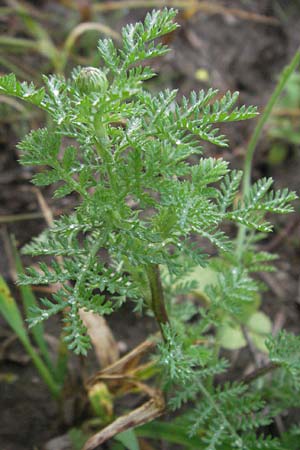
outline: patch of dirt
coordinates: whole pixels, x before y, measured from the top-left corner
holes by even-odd
[[[0,381],[0,400],[1,410],[0,433],[1,450],[33,450],[59,432],[57,407],[46,390],[44,385],[31,365],[25,367],[21,367],[15,364],[1,362],[1,374],[12,374],[17,378],[13,381],[9,382]]]

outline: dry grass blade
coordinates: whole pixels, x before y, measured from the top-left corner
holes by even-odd
[[[6,215],[1,215],[0,218],[0,224],[12,223],[22,221],[27,221],[39,219],[43,219],[45,215],[40,212],[33,212],[31,213],[18,214]],[[54,215],[60,215],[63,211],[59,210],[57,211],[56,211]],[[5,180],[9,180],[9,177],[6,177]],[[1,178],[0,183],[1,185],[3,180]]]
[[[202,7],[199,3],[199,9],[207,12],[208,13],[215,14],[230,15],[235,17],[239,19],[257,22],[272,25],[279,25],[279,21],[275,17],[271,17],[251,12],[236,8],[228,8],[224,6],[215,4],[211,4],[208,2],[202,2]]]
[[[155,345],[154,341],[146,340],[123,357],[104,369],[94,375],[91,379],[87,381],[87,388],[89,388],[99,381],[106,379],[115,375],[120,375],[120,378],[124,379],[124,374],[137,367],[142,357],[153,349]]]
[[[54,221],[52,212],[50,208],[49,208],[45,199],[40,190],[36,188],[34,188],[34,193],[36,194],[38,202],[44,218],[46,222],[49,227],[53,226]]]
[[[4,95],[0,95],[0,103],[4,103],[12,107],[16,110],[24,114],[26,114],[26,109],[23,105],[13,98]]]
[[[164,398],[162,393],[159,389],[154,389],[141,381],[138,372],[149,369],[149,364],[140,365],[141,358],[151,350],[155,345],[154,341],[146,340],[132,351],[108,367],[99,372],[86,383],[86,387],[89,397],[93,398],[94,393],[99,389],[103,392],[103,388],[113,397],[132,392],[136,393],[139,392],[151,399],[143,405],[127,414],[120,417],[89,439],[85,445],[84,450],[91,450],[117,434],[134,427],[139,426],[151,421],[162,414],[165,408]],[[151,375],[151,367],[149,372]]]
[[[127,8],[128,9],[149,8],[158,7],[156,8],[170,7],[182,9],[194,9],[195,11],[201,11],[208,14],[213,14],[230,15],[243,20],[248,20],[272,25],[276,25],[280,22],[275,18],[262,15],[250,12],[237,8],[228,8],[219,4],[206,1],[186,0],[169,0],[165,1],[161,0],[147,0],[143,1],[139,0],[126,0],[122,1],[111,1],[92,4],[93,12],[105,12],[118,10]]]
[[[276,108],[272,113],[272,115],[280,117],[288,116],[297,118],[300,117],[300,108]]]
[[[99,23],[90,22],[86,22],[80,24],[73,29],[69,34],[65,41],[64,47],[68,54],[70,52],[76,41],[81,35],[89,31],[98,31],[98,32],[109,36],[118,41],[120,41],[121,37],[120,34],[113,30],[109,26]]]
[[[165,403],[161,393],[156,393],[158,394],[138,408],[130,412],[129,414],[121,416],[109,425],[89,439],[82,450],[93,450],[103,443],[117,434],[132,428],[143,425],[162,415],[165,409]]]
[[[117,344],[109,327],[107,323],[103,317],[96,315],[91,312],[85,311],[81,309],[80,312],[80,316],[85,326],[87,327],[90,338],[94,348],[97,359],[101,367],[106,367],[118,360],[119,356],[119,352]]]

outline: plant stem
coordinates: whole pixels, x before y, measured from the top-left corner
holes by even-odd
[[[154,314],[156,320],[159,326],[162,336],[164,337],[163,325],[168,324],[169,320],[165,306],[164,298],[163,289],[161,281],[159,266],[156,264],[152,264],[148,266],[147,271],[149,282],[151,294],[151,308]]]
[[[281,73],[279,80],[263,112],[255,128],[248,145],[244,165],[244,172],[242,190],[242,197],[244,198],[248,195],[250,190],[251,174],[254,152],[262,133],[264,127],[271,114],[273,108],[286,85],[290,77],[300,63],[300,49],[298,49],[289,65],[285,66]],[[237,239],[237,253],[240,258],[246,234],[246,227],[240,224]]]

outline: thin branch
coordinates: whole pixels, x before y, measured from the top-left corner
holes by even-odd
[[[241,328],[243,335],[247,343],[249,350],[249,351],[254,362],[256,368],[258,368],[260,364],[258,359],[256,350],[254,345],[248,332],[247,328],[243,325],[242,324]]]
[[[272,362],[270,362],[264,366],[257,369],[256,369],[248,374],[236,381],[238,381],[245,384],[249,384],[256,380],[257,379],[267,374],[280,367],[280,365],[276,363]]]

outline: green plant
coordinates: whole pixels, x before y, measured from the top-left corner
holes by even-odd
[[[243,187],[242,191],[244,197],[249,195],[251,179],[252,164],[255,150],[262,133],[264,127],[271,115],[274,106],[291,79],[300,62],[300,50],[298,49],[295,53],[289,65],[285,67],[280,75],[279,80],[265,108],[261,117],[256,126],[249,142],[246,154],[244,166]],[[241,254],[246,234],[246,228],[240,224],[237,239],[237,252]]]
[[[300,74],[298,70],[297,72],[293,73],[285,87],[284,94],[278,102],[276,109],[272,118],[268,132],[270,137],[273,139],[277,139],[285,141],[295,145],[300,145],[300,137],[299,122],[297,118],[300,114]]]
[[[283,94],[277,103],[276,108],[271,118],[268,130],[268,136],[270,143],[270,148],[268,154],[267,161],[272,165],[277,165],[281,163],[286,159],[289,149],[296,147],[300,144],[300,129],[299,125],[300,109],[300,73],[298,72],[293,73],[285,87]]]
[[[236,382],[215,385],[215,377],[227,371],[229,362],[220,356],[222,341],[219,331],[224,322],[242,327],[247,338],[248,315],[257,311],[261,286],[252,276],[256,271],[273,270],[273,256],[257,250],[255,245],[260,233],[270,232],[272,227],[266,216],[269,212],[283,214],[292,211],[291,202],[297,196],[288,190],[272,191],[272,179],[261,179],[247,189],[243,198],[237,200],[243,175],[241,171],[231,171],[223,159],[200,157],[193,166],[188,157],[202,154],[201,139],[220,146],[228,146],[225,136],[219,134],[215,124],[248,119],[256,116],[256,107],[235,106],[239,94],[227,93],[219,100],[215,90],[202,91],[176,102],[177,91],[166,90],[154,96],[145,89],[145,81],[155,76],[153,70],[140,62],[166,54],[169,48],[155,41],[159,37],[176,29],[174,9],[148,13],[144,22],[126,26],[122,31],[123,47],[117,50],[111,39],[100,40],[98,49],[105,68],[75,68],[69,80],[57,75],[44,77],[45,87],[37,89],[31,84],[18,82],[13,74],[0,78],[0,92],[20,98],[44,110],[52,119],[48,128],[34,130],[19,144],[22,165],[39,165],[43,168],[32,180],[38,186],[57,184],[53,197],[59,198],[74,193],[78,198],[77,208],[71,216],[63,216],[24,249],[27,254],[54,257],[50,266],[41,261],[39,270],[30,267],[18,280],[23,285],[59,283],[61,287],[50,299],[41,299],[41,307],[34,306],[30,322],[32,327],[54,314],[62,313],[67,344],[78,354],[86,354],[91,344],[79,314],[81,308],[103,315],[112,313],[128,299],[134,302],[136,311],[147,310],[154,316],[161,333],[154,362],[156,382],[164,390],[170,410],[179,411],[173,426],[177,429],[177,442],[185,445],[186,435],[193,436],[186,448],[212,449],[283,449],[279,441],[258,433],[286,408],[289,400],[295,406],[291,387],[299,388],[299,338],[285,332],[266,341],[270,362]],[[278,373],[288,381],[280,387],[291,386],[290,390],[278,391],[275,404],[265,384],[255,381],[271,372],[275,380]],[[238,252],[223,228],[224,221],[242,225],[251,231],[241,239]],[[202,288],[200,298],[189,295],[200,287],[192,273],[198,265],[214,273],[211,282]],[[105,438],[117,433],[127,420],[123,419],[110,426]],[[86,444],[85,449],[95,448],[105,439],[101,433]],[[176,436],[170,428],[160,425],[158,436]],[[217,257],[210,257],[205,240],[215,246],[219,253]],[[133,421],[130,412],[126,428],[142,423]],[[64,256],[61,265],[54,260],[58,256]],[[124,380],[135,380],[134,376],[125,376]],[[157,415],[164,409],[162,400]]]
[[[48,387],[52,395],[55,399],[59,399],[63,385],[65,373],[61,373],[55,363],[51,359],[45,337],[44,329],[42,324],[38,324],[32,328],[32,336],[39,350],[39,354],[32,344],[26,328],[26,325],[22,317],[18,306],[10,291],[8,285],[0,274],[0,312],[16,335],[29,355],[42,379]],[[36,300],[30,286],[21,286],[21,294],[22,302],[28,319],[31,315],[30,308],[36,306]],[[16,252],[16,266],[19,273],[22,273],[23,268],[18,254]]]

